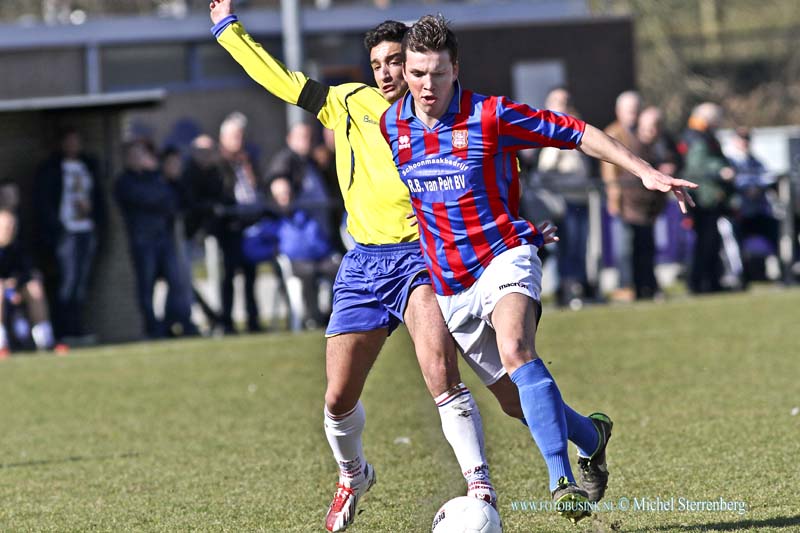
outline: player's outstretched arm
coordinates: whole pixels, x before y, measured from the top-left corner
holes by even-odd
[[[579,149],[590,156],[619,166],[639,177],[647,189],[673,193],[677,198],[682,213],[687,213],[687,204],[693,207],[694,203],[690,195],[686,192],[685,188],[696,189],[698,184],[682,179],[678,179],[662,173],[634,154],[623,145],[594,126],[587,124]]]
[[[274,95],[288,103],[297,105],[317,115],[324,103],[328,88],[308,78],[305,74],[288,70],[282,63],[273,57],[247,33],[234,14],[232,0],[212,0],[209,5],[211,19],[214,24],[212,31],[219,42],[244,69],[248,75]]]

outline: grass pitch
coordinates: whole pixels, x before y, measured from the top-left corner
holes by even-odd
[[[17,357],[0,364],[0,531],[323,531],[323,516],[334,489],[335,467],[321,428],[324,379],[323,335],[316,332],[299,335],[268,335],[219,340],[190,340],[75,351],[67,357]],[[608,454],[611,483],[604,501],[617,507],[627,499],[630,509],[602,512],[574,527],[551,512],[522,510],[517,502],[548,502],[546,469],[525,427],[505,416],[463,363],[464,378],[475,394],[483,414],[489,456],[506,532],[623,532],[800,531],[800,382],[800,342],[796,333],[800,291],[766,290],[753,293],[620,307],[596,307],[578,313],[546,312],[537,345],[569,404],[584,413],[603,409],[616,423]],[[372,373],[363,396],[367,412],[365,452],[377,469],[378,482],[362,503],[352,532],[427,532],[435,511],[444,501],[465,491],[457,464],[442,435],[436,411],[424,387],[407,335],[401,330],[390,339]],[[680,510],[680,502],[743,502],[747,512]],[[655,511],[635,510],[637,500]]]

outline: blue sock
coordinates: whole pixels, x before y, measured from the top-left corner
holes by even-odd
[[[583,457],[590,457],[596,451],[599,444],[599,436],[596,428],[589,418],[582,415],[573,410],[570,406],[564,403],[564,411],[567,423],[568,433],[569,440],[577,445],[578,449],[579,455]]]
[[[579,454],[583,457],[590,457],[596,451],[599,444],[599,435],[596,428],[589,418],[579,414],[564,402],[564,409],[566,420],[569,441],[574,443],[578,448]],[[518,420],[525,426],[529,427],[524,417]],[[592,450],[590,453],[585,450]]]
[[[551,492],[557,487],[559,478],[565,476],[570,482],[574,481],[569,462],[567,444],[567,426],[563,402],[558,387],[541,359],[536,359],[519,367],[511,376],[512,381],[517,385],[524,416],[529,425],[529,429],[546,462],[550,480],[549,484]]]

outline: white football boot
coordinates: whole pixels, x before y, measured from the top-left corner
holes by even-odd
[[[356,506],[359,500],[372,486],[376,480],[375,471],[371,464],[367,463],[365,467],[364,479],[358,484],[351,487],[341,483],[337,483],[337,489],[326,516],[326,527],[327,531],[334,532],[344,531],[353,521],[355,517]]]

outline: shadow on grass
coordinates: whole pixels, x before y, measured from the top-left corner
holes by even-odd
[[[136,452],[122,454],[93,456],[71,456],[62,458],[35,460],[13,463],[0,463],[0,469],[6,469],[61,464],[74,462],[91,461],[98,461],[116,459],[123,459],[137,457],[142,454]]]
[[[792,531],[797,531],[794,526],[800,526],[800,515],[789,517],[778,517],[760,520],[744,520],[729,522],[718,522],[688,525],[677,525],[649,527],[640,531],[670,531],[693,532],[701,532],[755,530],[762,528],[784,528],[792,527]]]

